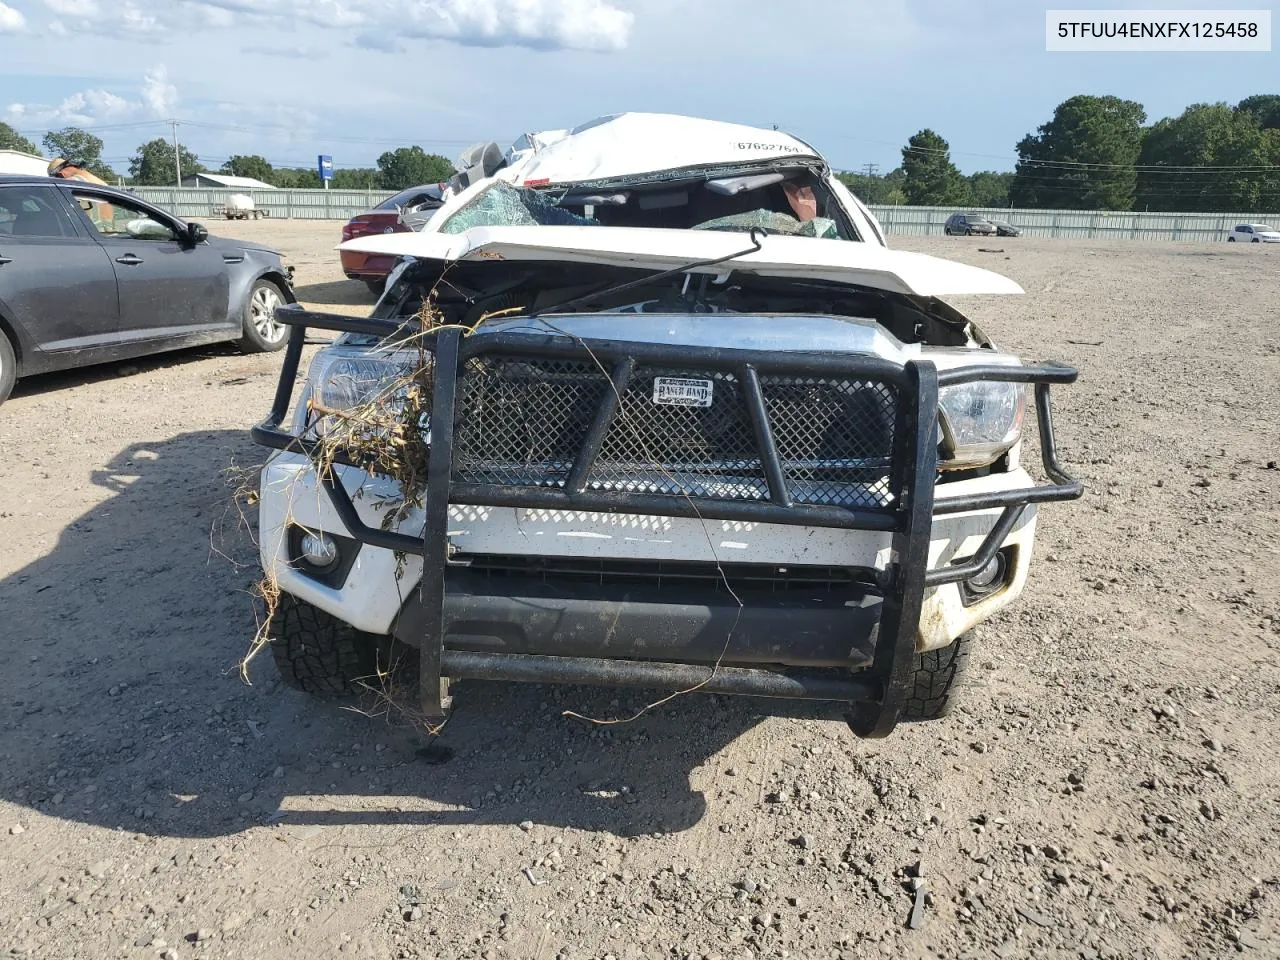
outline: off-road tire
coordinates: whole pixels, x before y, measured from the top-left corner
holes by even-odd
[[[321,698],[350,696],[362,689],[359,682],[373,676],[376,671],[376,645],[374,639],[327,613],[288,594],[281,594],[270,624],[270,647],[282,680],[289,686]]]
[[[6,335],[0,331],[0,403],[4,402],[12,391],[17,379],[17,364],[15,352]]]
[[[364,282],[370,293],[375,297],[380,297],[385,290],[386,284],[386,278],[380,278],[378,279],[366,279]]]
[[[916,722],[937,719],[947,716],[956,702],[959,687],[966,668],[970,641],[968,635],[962,635],[949,646],[917,655],[914,677],[899,719],[903,722]]]

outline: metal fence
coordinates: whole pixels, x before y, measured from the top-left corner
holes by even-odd
[[[215,216],[215,211],[226,204],[229,196],[239,194],[251,197],[257,209],[273,218],[302,219],[347,220],[394,195],[393,191],[338,190],[306,189],[242,190],[164,187],[136,187],[130,189],[141,198],[163,208],[184,219],[205,219]]]
[[[1010,222],[1028,236],[1058,238],[1165,240],[1200,242],[1222,241],[1235,224],[1265,221],[1267,217],[1254,213],[1177,213],[1044,210],[875,205],[870,207],[888,235],[942,235],[945,221],[953,213],[975,213]],[[388,191],[290,189],[242,191],[197,188],[137,187],[133,192],[185,219],[211,218],[231,193],[247,193],[260,211],[265,211],[271,218],[345,220],[369,209],[394,194]]]
[[[1218,213],[1136,212],[899,206],[870,206],[888,235],[940,235],[949,216],[955,213],[974,213],[1011,223],[1027,236],[1055,238],[1154,240],[1201,242],[1223,241],[1236,224],[1265,221],[1266,217],[1258,214]]]

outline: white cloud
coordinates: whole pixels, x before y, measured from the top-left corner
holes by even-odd
[[[542,49],[622,50],[627,44],[635,15],[615,7],[607,0],[404,0],[393,5],[404,22],[404,33],[409,36],[447,39],[466,44],[492,46],[519,45]]]
[[[45,6],[63,19],[50,24],[50,29],[56,34],[71,32],[89,33],[113,37],[130,37],[137,38],[154,37],[166,32],[168,26],[151,12],[147,11],[131,0],[104,6],[96,0],[44,0]]]
[[[63,16],[93,18],[101,15],[101,9],[96,0],[45,0],[45,5],[56,13]]]
[[[20,32],[26,27],[26,21],[24,15],[18,10],[0,1],[0,34],[11,32]]]
[[[178,94],[176,86],[169,82],[167,69],[164,65],[160,65],[145,73],[142,91],[142,101],[155,116],[171,116],[178,102]]]
[[[144,38],[193,29],[233,29],[257,24],[289,29],[300,24],[357,34],[357,44],[372,49],[388,49],[397,39],[444,40],[466,45],[525,47],[544,50],[616,51],[624,49],[629,41],[635,15],[615,5],[615,0],[172,0],[143,7],[133,0],[109,4],[94,0],[43,0],[46,7],[63,19],[58,21],[66,30],[120,37]]]
[[[178,99],[177,88],[169,82],[166,68],[162,64],[147,72],[137,98],[131,98],[102,88],[92,88],[71,94],[55,105],[12,103],[5,108],[5,115],[10,121],[20,120],[24,126],[49,128],[66,125],[88,127],[104,124],[162,119],[172,115]]]

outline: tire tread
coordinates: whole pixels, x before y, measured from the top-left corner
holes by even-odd
[[[282,679],[287,685],[321,698],[333,698],[349,696],[357,692],[359,681],[375,673],[373,644],[370,638],[322,610],[286,594],[282,594],[271,621],[270,642],[273,657]]]
[[[915,722],[939,719],[948,715],[954,705],[956,693],[967,665],[969,650],[969,639],[967,635],[958,638],[949,646],[917,655],[916,667],[911,690],[903,707],[900,719],[905,722]]]

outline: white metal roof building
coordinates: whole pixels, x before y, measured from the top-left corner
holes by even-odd
[[[0,149],[0,174],[6,174],[32,176],[47,176],[49,161],[42,157],[18,151],[6,149]]]
[[[249,190],[275,190],[274,186],[254,178],[203,172],[182,177],[182,185],[188,187],[204,187]]]

